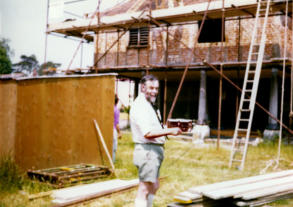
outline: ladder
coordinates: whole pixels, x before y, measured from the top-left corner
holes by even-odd
[[[244,80],[240,102],[233,139],[229,163],[230,169],[234,164],[239,170],[243,170],[247,151],[251,128],[253,117],[254,110],[258,88],[260,76],[264,53],[266,38],[266,33],[267,21],[270,8],[270,4],[271,0],[259,0],[257,4],[257,9],[255,18],[255,22],[252,35],[246,68]],[[256,66],[254,67],[251,66],[252,60],[256,60]],[[263,24],[261,25],[260,21],[260,17],[264,17]],[[262,32],[258,33],[258,28],[260,28]]]

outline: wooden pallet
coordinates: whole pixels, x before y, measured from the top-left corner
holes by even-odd
[[[28,170],[27,175],[32,179],[36,179],[42,182],[48,182],[53,185],[62,186],[75,183],[81,181],[91,180],[93,179],[106,177],[112,174],[112,171],[107,167],[103,166],[99,166],[88,164],[80,164],[76,165],[64,166],[53,168],[44,169],[36,170]]]

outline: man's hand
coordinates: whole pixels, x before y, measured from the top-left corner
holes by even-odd
[[[170,130],[169,134],[172,135],[176,136],[182,134],[182,132],[180,128],[179,127],[176,127],[172,128],[167,128]]]

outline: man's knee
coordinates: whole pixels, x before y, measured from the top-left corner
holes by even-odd
[[[159,185],[159,180],[158,180],[154,183],[153,183],[152,188],[152,192],[154,195],[159,188],[160,184]]]
[[[145,197],[149,194],[152,189],[152,185],[151,184],[153,183],[147,182],[140,182],[139,185],[138,192],[141,196]]]

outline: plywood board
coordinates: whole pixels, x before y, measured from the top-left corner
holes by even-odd
[[[268,180],[252,183],[246,184],[239,186],[232,187],[219,190],[209,191],[205,191],[204,190],[203,195],[209,198],[211,198],[215,200],[227,198],[232,197],[234,197],[234,195],[241,194],[252,191],[257,191],[257,190],[261,191],[262,189],[274,187],[276,185],[280,185],[288,183],[293,182],[293,175],[287,177],[272,179],[273,180]]]
[[[110,74],[108,75],[66,76],[64,77],[44,77],[20,79],[16,79],[15,88],[11,85],[9,90],[14,91],[14,98],[7,95],[0,95],[7,97],[7,104],[11,102],[11,110],[5,110],[8,106],[4,107],[0,107],[0,113],[7,117],[5,120],[0,120],[2,124],[7,119],[15,129],[10,132],[6,130],[4,135],[1,131],[0,143],[5,142],[5,137],[15,141],[1,146],[6,147],[13,144],[14,156],[16,161],[22,169],[41,169],[60,166],[83,163],[95,164],[99,165],[108,164],[107,162],[103,163],[103,159],[106,155],[101,145],[97,140],[97,136],[93,121],[93,119],[97,119],[109,150],[110,152],[112,148],[113,118],[115,79],[115,75]],[[0,87],[0,91],[6,91],[3,87],[9,87],[1,82]],[[15,114],[10,117],[10,113]]]
[[[15,80],[0,80],[0,156],[3,155],[7,156],[8,154],[13,157],[14,157],[14,152],[15,132],[16,110],[17,99],[16,98],[17,85]]]
[[[54,198],[53,203],[58,204],[55,206],[64,206],[92,198],[95,198],[103,196],[109,194],[127,189],[138,185],[139,181],[138,179],[130,180],[126,180],[114,179],[116,180],[111,180],[98,183],[89,184],[85,185],[72,187],[54,191],[52,195],[50,195]]]
[[[289,175],[293,175],[293,170],[286,170],[288,171],[284,171],[273,173],[267,173],[269,174],[255,176],[238,179],[225,181],[211,184],[200,186],[194,187],[189,189],[189,191],[197,193],[201,193],[205,191],[217,190],[231,187],[238,186],[245,184],[253,183],[266,180],[270,180],[275,178],[284,177]]]

